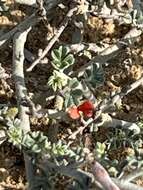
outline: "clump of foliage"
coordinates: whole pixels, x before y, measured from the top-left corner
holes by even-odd
[[[20,120],[16,119],[15,108],[10,111],[0,113],[6,118],[8,130],[7,129],[6,135],[10,142],[21,150],[23,150],[28,153],[28,155],[32,157],[35,167],[40,169],[40,174],[37,174],[38,176],[32,184],[31,189],[38,189],[39,187],[46,188],[54,188],[53,183],[54,178],[59,172],[63,175],[73,177],[75,180],[72,181],[72,185],[74,189],[87,189],[89,184],[84,181],[86,178],[86,181],[91,178],[85,173],[79,172],[78,169],[79,166],[86,161],[87,155],[85,149],[81,146],[69,146],[65,141],[59,140],[55,143],[51,143],[48,138],[47,135],[40,131],[34,132],[31,131],[25,134],[20,127]],[[64,99],[64,104],[63,111],[67,114],[69,113],[67,111],[70,107],[73,115],[75,115],[75,108],[83,111],[83,113],[91,113],[88,107],[84,102],[86,99],[85,92],[88,87],[88,91],[93,92],[89,90],[97,88],[104,83],[104,72],[102,66],[95,63],[90,68],[88,67],[82,75],[80,73],[80,77],[72,77],[64,71],[70,67],[75,61],[73,56],[66,47],[61,46],[53,51],[52,52],[52,61],[53,71],[52,76],[49,77],[48,84],[53,90],[53,92],[61,94]],[[108,133],[107,140],[104,142],[97,141],[93,154],[108,170],[111,175],[116,177],[119,176],[122,171],[121,168],[123,164],[122,161],[117,160],[110,160],[108,153],[109,151],[116,150],[121,147],[131,147],[134,151],[136,153],[140,143],[142,137],[121,129],[115,129]],[[89,128],[92,134],[96,134],[98,132],[98,128],[93,121],[90,125],[90,120],[96,116],[96,111],[93,105],[96,103],[92,101],[90,109],[95,112],[95,116],[92,114],[84,114],[79,113],[77,119],[79,123],[82,118],[82,123],[84,120],[84,125],[89,125]],[[126,160],[122,160],[127,163],[124,167],[138,163],[141,167],[142,163],[140,157],[136,154],[128,156]],[[43,160],[45,164],[45,169],[42,164],[41,160]],[[73,118],[70,112],[69,117]],[[10,113],[7,117],[6,113]]]
[[[96,96],[97,91],[99,95],[102,86],[106,81],[104,70],[107,65],[106,60],[108,52],[101,51],[101,57],[99,52],[93,57],[92,51],[89,50],[84,43],[86,49],[83,54],[81,50],[75,57],[68,45],[61,45],[51,51],[51,65],[50,69],[51,73],[47,82],[47,87],[52,96],[46,98],[49,100],[48,109],[36,108],[32,101],[23,97],[19,101],[19,111],[16,106],[11,108],[9,105],[0,105],[0,143],[7,141],[15,146],[30,158],[33,170],[31,169],[34,175],[29,185],[29,190],[47,190],[56,189],[55,179],[62,177],[68,181],[66,189],[79,190],[88,190],[96,181],[93,177],[97,171],[92,173],[93,160],[101,163],[112,177],[117,178],[121,178],[125,173],[142,167],[143,164],[141,150],[143,145],[142,122],[133,124],[126,121],[127,127],[124,127],[121,119],[121,124],[114,126],[115,122],[112,122],[112,112],[118,109],[116,105],[118,100],[120,100],[131,91],[128,88],[114,95],[112,95],[102,100],[102,96]],[[125,1],[87,0],[83,4],[79,1],[73,1],[77,8],[77,11],[72,20],[69,15],[67,17],[76,28],[76,35],[72,36],[73,43],[82,41],[82,34],[81,30],[91,14],[104,20],[105,17],[107,24],[110,19],[116,20],[119,26],[124,25],[129,25],[134,28],[141,29],[143,23],[142,6],[138,3],[134,1]],[[36,129],[25,132],[21,127],[22,122],[19,118],[18,113],[22,106],[30,109],[25,113],[32,117],[39,117],[43,116],[50,122],[47,124],[48,132],[39,131]],[[45,16],[42,11],[46,11],[46,3],[37,1],[39,8],[36,17],[39,13],[42,18],[43,23],[45,23]],[[78,56],[86,56],[90,61],[80,67],[78,64]],[[126,46],[131,43],[131,39],[125,38],[114,46]],[[8,10],[4,1],[0,1],[0,13],[3,14]],[[100,140],[100,130],[105,130],[104,138]],[[65,2],[58,5],[62,10],[66,7]],[[67,134],[62,136],[62,129],[66,129]],[[103,118],[103,114],[110,116],[104,120]],[[139,132],[133,131],[136,126]],[[52,1],[48,2],[51,6]],[[108,182],[110,182],[108,175]]]

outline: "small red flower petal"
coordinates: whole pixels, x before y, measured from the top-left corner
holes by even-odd
[[[93,111],[92,110],[88,110],[83,112],[84,116],[89,118],[93,116]]]
[[[73,106],[69,108],[67,112],[68,113],[70,118],[73,119],[79,119],[80,118],[80,114],[76,106]]]
[[[94,106],[92,102],[88,100],[84,102],[80,105],[79,105],[77,109],[79,109],[77,110],[83,112],[83,115],[86,117],[92,117],[93,116]]]
[[[92,102],[87,100],[87,101],[84,102],[80,105],[79,105],[77,109],[79,110],[77,111],[82,111],[83,112],[87,110],[92,110],[93,111],[94,110],[94,106]]]

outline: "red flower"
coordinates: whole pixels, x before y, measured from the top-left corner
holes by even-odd
[[[80,114],[76,106],[73,106],[69,108],[68,111],[67,111],[71,119],[79,119],[80,118]]]
[[[74,106],[69,108],[68,111],[68,115],[69,113],[70,118],[75,119],[76,119],[80,118],[81,114],[80,116],[80,112],[82,112],[84,116],[85,117],[89,117],[89,118],[93,116],[94,108],[94,106],[92,102],[87,100],[88,101],[85,101],[80,105],[78,107]]]
[[[78,107],[77,109],[79,109],[77,110],[83,112],[84,116],[88,117],[92,117],[94,109],[94,106],[92,102],[87,100],[88,101],[86,101],[79,106]]]

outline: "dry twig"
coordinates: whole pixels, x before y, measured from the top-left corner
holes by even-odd
[[[104,47],[101,47],[94,43],[76,43],[78,44],[74,44],[64,45],[69,48],[71,52],[76,53],[78,53],[84,50],[93,51],[91,52],[98,53],[104,50]]]
[[[39,63],[41,59],[43,59],[52,47],[54,44],[58,39],[68,24],[69,20],[70,20],[74,13],[74,12],[78,9],[74,7],[73,9],[70,9],[65,18],[61,24],[59,28],[56,33],[52,38],[45,49],[44,50],[41,56],[33,62],[31,66],[27,69],[28,72],[32,71],[33,68]]]
[[[136,29],[138,28],[134,28],[130,30],[123,38],[124,39],[119,40],[117,43],[110,46],[106,48],[98,55],[94,57],[89,62],[82,66],[78,69],[76,71],[72,71],[70,74],[71,76],[75,76],[81,72],[83,72],[86,68],[95,63],[104,64],[111,59],[116,56],[119,51],[120,50],[128,46],[130,46],[134,44],[138,39],[141,34],[142,34],[142,30]]]
[[[1,36],[0,37],[0,47],[6,43],[16,32],[22,30],[26,30],[31,26],[33,26],[43,19],[44,18],[40,16],[36,13],[38,12],[34,13],[31,16],[27,18],[22,22],[12,29],[12,30]],[[56,6],[59,2],[59,0],[51,0],[53,1],[48,0],[51,2],[47,3],[46,10],[47,15],[51,14],[50,13],[50,10]],[[28,3],[28,1],[26,0],[25,3]],[[23,1],[21,0],[21,2],[24,2],[24,0]],[[19,0],[19,2],[20,4],[20,0]]]
[[[21,4],[31,6],[36,7],[36,0],[15,0],[15,2]]]
[[[32,14],[31,16],[25,19],[25,20],[15,27],[10,31],[0,37],[0,46],[4,45],[17,31],[23,30],[27,30],[29,27],[34,25],[42,19],[40,17],[35,15],[36,14]]]
[[[108,109],[109,109],[110,106],[115,105],[115,103],[116,103],[120,100],[125,96],[131,92],[132,91],[139,87],[139,86],[143,84],[143,77],[142,77],[133,83],[129,85],[128,85],[121,90],[121,92],[115,94],[115,95],[108,99],[106,99],[103,101],[101,103],[99,107],[100,107],[100,110],[105,111]]]

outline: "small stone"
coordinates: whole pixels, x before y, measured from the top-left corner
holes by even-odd
[[[0,181],[1,181],[5,180],[8,175],[8,171],[4,168],[0,168]]]

